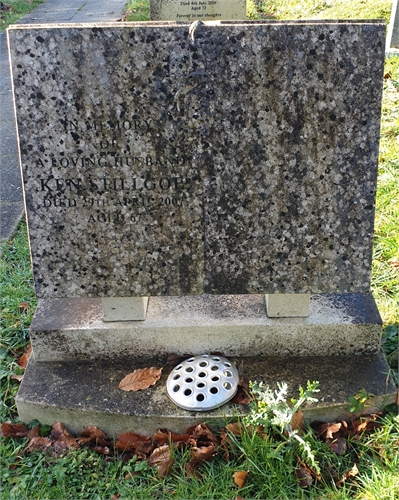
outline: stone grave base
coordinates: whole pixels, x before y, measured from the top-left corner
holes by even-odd
[[[240,368],[248,381],[263,381],[272,388],[277,388],[277,382],[287,382],[291,391],[290,397],[297,397],[299,385],[306,386],[307,380],[320,382],[319,402],[306,409],[306,418],[327,420],[347,416],[348,398],[356,394],[363,388],[374,395],[366,411],[375,411],[395,400],[395,390],[389,379],[389,367],[380,351],[381,319],[371,294],[311,295],[310,314],[308,318],[268,318],[265,309],[265,297],[261,295],[198,296],[186,297],[150,297],[145,321],[104,322],[100,299],[56,299],[40,301],[31,328],[34,358],[29,363],[17,397],[17,405],[20,417],[25,422],[35,419],[48,425],[61,420],[71,432],[78,433],[86,426],[95,425],[113,437],[128,430],[150,435],[160,427],[179,432],[198,422],[221,423],[246,411],[244,406],[228,404],[212,412],[189,412],[178,408],[167,396],[165,383],[172,366],[165,366],[162,377],[155,386],[140,392],[122,392],[117,385],[126,375],[139,368],[165,365],[169,353],[175,353],[185,357],[216,352],[223,353]]]
[[[303,318],[267,318],[264,295],[209,295],[174,297],[149,297],[146,321],[134,321],[104,322],[100,299],[40,299],[30,330],[35,361],[70,361],[96,359],[111,359],[166,357],[170,352],[189,356],[217,351],[229,356],[293,356],[361,355],[378,353],[381,339],[382,322],[373,298],[371,294],[324,294],[311,296],[309,317]]]
[[[209,412],[190,412],[178,408],[167,396],[165,384],[171,367],[165,367],[161,378],[156,385],[144,391],[124,392],[117,388],[120,380],[134,369],[153,366],[161,367],[165,360],[156,359],[146,360],[129,359],[124,361],[38,362],[31,358],[17,397],[17,406],[21,420],[27,423],[33,419],[50,425],[57,421],[63,422],[71,433],[80,433],[86,426],[95,425],[114,438],[127,430],[151,436],[158,428],[166,428],[179,433],[195,423],[205,422],[211,425],[224,425],[226,421],[246,412],[246,407],[227,403],[219,409]],[[239,366],[242,362],[244,376],[249,380],[261,380],[272,388],[277,388],[277,382],[285,381],[289,385],[290,397],[298,396],[298,385],[306,386],[306,382],[316,380],[320,382],[319,402],[305,409],[305,419],[330,421],[336,418],[348,418],[352,416],[347,412],[348,398],[364,388],[375,396],[368,401],[366,412],[374,412],[395,401],[395,388],[389,381],[387,364],[382,354],[377,355],[296,357],[229,358]]]

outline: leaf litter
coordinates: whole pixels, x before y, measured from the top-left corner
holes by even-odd
[[[5,422],[1,424],[0,433],[4,438],[25,438],[29,440],[24,450],[25,455],[35,450],[47,451],[55,457],[66,453],[71,449],[78,449],[84,446],[96,452],[125,462],[135,457],[137,461],[147,461],[150,466],[157,469],[158,477],[162,478],[172,475],[175,462],[174,451],[181,449],[190,451],[186,467],[186,474],[200,479],[198,471],[205,462],[209,462],[219,456],[230,462],[230,452],[235,450],[232,438],[239,438],[246,432],[254,432],[263,437],[264,431],[261,426],[252,429],[239,422],[231,422],[216,433],[204,423],[189,427],[186,431],[180,434],[164,429],[159,429],[150,437],[131,432],[122,433],[116,441],[109,439],[103,431],[94,426],[86,427],[77,437],[73,437],[61,422],[57,422],[52,426],[49,436],[42,436],[42,429],[48,426],[35,425],[31,430],[25,424]],[[348,450],[348,438],[353,438],[373,431],[381,425],[377,420],[381,413],[355,419],[349,422],[341,421],[331,423],[315,422],[311,425],[317,437],[326,443],[335,454],[341,455]],[[300,488],[309,488],[315,481],[323,481],[323,477],[315,472],[312,468],[297,456],[297,464],[294,473]],[[232,480],[238,489],[243,488],[250,478],[250,471],[237,469],[232,476]],[[358,474],[357,464],[353,463],[351,468],[333,480],[338,488]],[[303,415],[298,414],[292,424],[299,429],[303,427]],[[133,470],[125,475],[126,480],[131,479],[139,473]]]
[[[238,422],[229,423],[216,433],[203,423],[190,427],[181,434],[165,429],[158,429],[153,436],[145,436],[132,432],[125,432],[115,441],[107,437],[103,431],[94,426],[87,427],[75,439],[60,421],[53,424],[49,437],[43,436],[43,430],[51,426],[36,426],[30,429],[23,424],[6,422],[1,424],[0,435],[7,438],[28,438],[29,442],[23,451],[28,454],[34,450],[46,450],[56,456],[65,453],[70,449],[77,449],[84,446],[100,454],[118,458],[125,462],[133,458],[139,461],[147,461],[150,466],[157,468],[158,476],[162,478],[172,474],[175,462],[174,455],[175,450],[189,449],[189,459],[186,465],[186,473],[200,479],[197,471],[205,462],[209,462],[220,455],[229,463],[231,452],[236,452],[234,440],[240,438],[245,432],[256,433],[266,439],[266,434],[263,425],[253,426]],[[372,415],[355,419],[349,422],[342,420],[333,423],[313,422],[311,426],[317,437],[326,443],[330,450],[339,455],[346,454],[348,447],[348,438],[358,436],[382,426],[376,419],[383,413],[377,413]],[[119,384],[118,388],[125,391],[134,391],[143,390],[155,385],[162,375],[163,367],[159,368],[152,367],[136,370],[124,377]],[[297,456],[298,465],[294,472],[300,488],[306,488],[312,485],[314,480],[322,481],[322,477]],[[248,405],[252,399],[249,385],[242,373],[242,366],[240,372],[239,390],[232,402],[238,404]],[[303,411],[297,411],[293,416],[290,425],[293,432],[302,433],[304,426]],[[250,471],[236,470],[232,477],[234,483],[239,489],[245,486]],[[353,467],[334,481],[337,487],[358,474],[357,466],[354,462]],[[180,362],[180,356],[170,354],[165,366],[171,366]],[[27,365],[31,351],[30,347],[21,358],[21,366]],[[125,479],[130,479],[138,473],[133,470],[125,475]]]

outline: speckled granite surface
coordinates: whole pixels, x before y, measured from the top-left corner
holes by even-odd
[[[39,297],[78,297],[220,293],[364,292],[369,289],[375,189],[377,166],[385,27],[382,22],[346,22],[225,23],[195,26],[161,23],[13,27],[9,32],[22,164],[36,291]]]

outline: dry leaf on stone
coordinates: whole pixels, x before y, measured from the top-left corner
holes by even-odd
[[[312,475],[310,470],[306,467],[306,466],[302,465],[295,470],[295,474],[298,482],[298,484],[301,488],[305,488],[312,485],[313,481]]]
[[[9,422],[5,422],[1,424],[1,430],[0,432],[3,437],[17,438],[18,437],[24,437],[28,436],[29,431],[27,427],[23,424],[13,424]]]
[[[188,358],[192,356],[188,355],[184,355],[184,356],[176,354],[177,353],[170,353],[167,357],[167,359],[165,365],[165,366],[169,366],[174,368],[176,366],[183,361]]]
[[[247,405],[251,402],[252,398],[251,399],[250,392],[249,383],[245,377],[241,374],[240,374],[238,386],[237,391],[234,397],[232,398],[231,403],[236,404]],[[243,369],[243,363],[239,369],[240,373]]]
[[[154,367],[149,368],[138,369],[124,377],[119,384],[118,388],[125,391],[134,391],[143,390],[153,385],[158,381],[161,376],[163,368],[158,369]]]
[[[233,479],[235,484],[240,488],[243,488],[245,485],[246,481],[249,471],[236,471],[233,475]]]
[[[245,389],[240,385],[239,385],[237,389],[237,391],[235,395],[230,402],[233,404],[248,405],[251,401],[252,400]]]
[[[20,358],[18,362],[19,367],[24,368],[26,368],[27,365],[29,360],[32,353],[32,345],[30,344],[28,344],[24,353]]]

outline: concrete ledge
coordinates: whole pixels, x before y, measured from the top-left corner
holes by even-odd
[[[268,318],[265,311],[265,295],[241,295],[174,297],[150,297],[145,321],[104,322],[100,299],[52,299],[40,300],[31,327],[31,336],[35,361],[64,361],[98,359],[117,359],[164,356],[171,352],[179,354],[201,354],[207,352],[222,351],[229,356],[251,356],[255,353],[260,356],[297,356],[373,354],[379,351],[382,322],[371,294],[311,295],[310,315],[306,318]]]
[[[128,430],[150,435],[160,428],[167,428],[176,432],[181,432],[195,423],[206,422],[212,425],[223,425],[227,419],[236,417],[246,411],[244,406],[228,404],[210,412],[190,412],[177,408],[166,394],[166,380],[171,368],[165,368],[161,379],[156,385],[146,390],[134,393],[122,391],[116,388],[123,377],[137,368],[153,366],[160,367],[165,360],[130,360],[123,363],[111,361],[82,362],[78,363],[40,363],[30,360],[16,400],[20,419],[27,423],[34,418],[45,424],[52,424],[56,421],[62,421],[72,433],[79,433],[87,425],[95,425],[114,437]],[[306,386],[307,380],[320,382],[319,402],[306,409],[305,414],[306,419],[327,421],[351,416],[346,410],[349,397],[355,395],[363,388],[374,395],[367,410],[376,411],[395,400],[395,388],[388,378],[389,369],[383,354],[371,356],[307,357],[229,358],[239,367],[242,361],[244,376],[249,380],[263,381],[272,388],[277,388],[277,382],[287,382],[290,390],[290,397],[297,397],[299,385]]]

